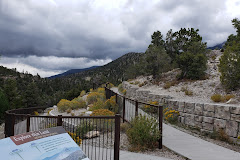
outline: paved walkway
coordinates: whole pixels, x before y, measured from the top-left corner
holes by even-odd
[[[178,130],[172,127],[165,124],[163,124],[163,145],[176,152],[190,159],[195,160],[240,160],[240,153],[231,150],[214,144],[201,139],[188,134],[184,132]]]
[[[162,157],[153,156],[139,153],[135,153],[126,151],[121,151],[120,149],[120,160],[170,160],[170,159]]]

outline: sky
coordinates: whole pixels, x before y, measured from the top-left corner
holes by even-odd
[[[240,0],[137,0],[40,0],[0,0],[0,65],[10,68],[15,68],[20,72],[27,72],[36,75],[37,73],[42,77],[46,77],[61,73],[70,69],[78,69],[104,65],[125,54],[131,52],[145,52],[151,41],[151,36],[153,32],[159,30],[165,36],[168,30],[178,31],[181,28],[191,28],[200,29],[199,34],[203,37],[203,41],[207,42],[208,46],[212,46],[224,42],[230,34],[236,34],[231,22],[233,18],[240,18]]]

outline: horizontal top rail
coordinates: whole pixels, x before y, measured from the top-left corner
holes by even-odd
[[[147,102],[138,101],[138,100],[127,97],[123,95],[117,93],[113,91],[109,88],[105,87],[106,89],[110,90],[117,95],[121,97],[127,99],[125,100],[130,100],[136,102],[146,105],[149,105],[153,107],[161,107],[164,105],[157,105],[151,104]]]

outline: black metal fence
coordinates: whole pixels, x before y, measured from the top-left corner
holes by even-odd
[[[163,115],[163,106],[162,106],[158,104],[152,104],[135,100],[119,94],[106,87],[105,86],[106,98],[108,99],[112,96],[116,96],[116,103],[118,104],[119,108],[118,112],[119,112],[124,123],[125,122],[129,122],[134,118],[139,115],[144,115],[148,117],[155,118],[159,125],[158,126],[159,130],[161,134],[162,135],[162,131]],[[162,136],[159,138],[159,149],[162,149]]]
[[[7,137],[31,131],[36,131],[42,129],[59,126],[63,126],[76,143],[80,145],[81,149],[85,152],[88,157],[93,160],[119,160],[120,131],[120,115],[110,116],[60,116],[43,116],[31,115],[34,111],[38,110],[39,111],[44,109],[42,108],[29,108],[24,110],[19,109],[8,111],[6,112],[5,121],[5,136]]]

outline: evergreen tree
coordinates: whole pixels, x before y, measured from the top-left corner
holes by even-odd
[[[225,49],[223,54],[220,59],[219,70],[221,73],[220,79],[222,84],[224,85],[227,90],[234,90],[240,88],[240,40],[240,21],[236,18],[232,20],[232,23],[235,29],[236,29],[237,35],[230,35],[228,38],[227,43],[225,43]]]
[[[8,110],[9,108],[9,103],[7,98],[3,91],[0,89],[0,120],[3,120],[4,116],[4,112]]]

